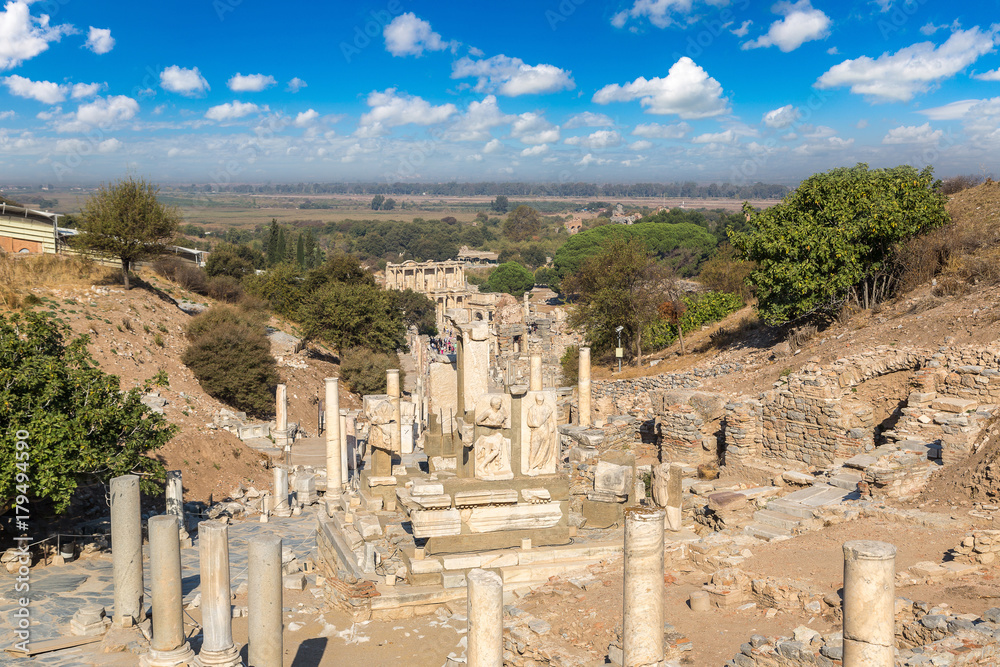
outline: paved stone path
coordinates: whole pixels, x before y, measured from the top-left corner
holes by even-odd
[[[69,628],[70,619],[81,606],[95,603],[104,606],[109,617],[113,617],[113,582],[111,553],[104,553],[99,556],[71,562],[61,566],[37,567],[32,569],[30,585],[31,641],[38,641],[71,635]],[[247,578],[248,540],[256,535],[277,534],[282,537],[283,547],[291,549],[297,560],[303,561],[310,556],[315,547],[316,513],[321,505],[314,505],[297,517],[280,518],[272,517],[268,523],[249,520],[232,523],[229,528],[231,581],[234,592]],[[18,608],[17,599],[25,594],[16,592],[14,577],[4,571],[0,580],[0,636],[3,640],[1,651],[14,643],[16,620],[12,614]],[[80,667],[94,658],[94,645],[36,656],[29,664],[50,667]],[[182,549],[182,587],[185,605],[200,593],[199,557],[196,539],[194,548]],[[151,576],[149,572],[148,545],[144,545],[144,562],[145,607],[149,608]],[[26,660],[5,652],[0,652],[0,665],[26,664]],[[314,575],[310,575],[310,584],[314,583]]]

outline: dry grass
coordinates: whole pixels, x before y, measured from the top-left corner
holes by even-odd
[[[19,256],[0,254],[0,306],[9,310],[17,309],[24,305],[32,289],[41,288],[57,288],[71,286],[102,284],[118,281],[119,272],[111,268],[100,265],[88,258],[75,255],[41,255]]]
[[[804,324],[790,330],[786,339],[790,346],[794,348],[801,348],[818,334],[818,327],[814,324]]]

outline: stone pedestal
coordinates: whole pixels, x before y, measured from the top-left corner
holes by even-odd
[[[311,473],[301,473],[296,477],[294,485],[297,503],[301,506],[308,506],[318,501],[318,496],[316,490],[315,475]]]
[[[129,627],[141,620],[143,593],[142,537],[139,476],[125,475],[111,479],[111,510],[114,593],[114,621],[117,626]]]
[[[95,636],[103,634],[107,630],[110,623],[106,617],[106,612],[104,607],[98,604],[88,604],[81,607],[74,615],[70,621],[70,632],[76,636]]]
[[[470,571],[467,576],[467,605],[468,627],[467,667],[503,667],[503,582],[498,573],[477,568]]]
[[[591,400],[592,396],[591,385],[591,362],[590,353],[591,351],[589,347],[580,347],[579,352],[578,393],[578,425],[589,427],[592,423],[592,413]]]
[[[624,568],[623,667],[645,667],[659,664],[664,659],[663,631],[664,625],[664,514],[663,509],[633,508],[626,511],[624,542]]]
[[[342,480],[343,479],[340,431],[339,409],[339,378],[325,378],[325,397],[326,451],[327,493],[328,499],[337,499],[343,487]],[[328,510],[333,511],[332,505]]]
[[[287,470],[281,467],[275,467],[273,470],[273,491],[274,495],[272,513],[277,516],[286,517],[291,515],[291,507],[289,501],[289,496],[288,475]]]
[[[203,634],[203,643],[196,662],[198,666],[237,667],[242,665],[239,649],[233,641],[228,536],[228,525],[213,521],[203,521],[199,526],[200,579]]]
[[[540,355],[534,354],[530,356],[530,365],[529,388],[530,391],[542,391],[543,387],[542,359]]]
[[[248,586],[248,666],[253,667],[283,667],[282,573],[281,553],[282,549],[281,538],[274,535],[265,535],[251,539],[249,543]]]
[[[196,656],[184,636],[182,601],[182,578],[180,554],[179,529],[176,517],[169,515],[150,517],[148,522],[151,582],[152,630],[149,652],[140,657],[140,666],[145,667],[178,667],[189,664]]]
[[[896,548],[891,544],[875,541],[857,540],[844,542],[843,657],[843,667],[890,667],[894,665],[895,558]]]

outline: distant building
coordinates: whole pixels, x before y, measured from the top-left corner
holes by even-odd
[[[485,251],[476,251],[472,250],[467,246],[462,246],[459,251],[457,257],[457,261],[473,264],[497,264],[499,257],[497,253]]]
[[[634,213],[629,215],[625,215],[622,205],[619,202],[616,206],[611,218],[612,223],[617,224],[630,225],[642,218],[641,213]]]
[[[573,235],[578,233],[582,230],[583,224],[583,220],[578,218],[573,218],[565,223],[565,227],[569,235]]]
[[[468,311],[470,320],[491,320],[493,305],[499,296],[494,294],[478,294],[478,288],[467,284],[465,280],[463,262],[452,260],[439,262],[431,261],[419,263],[411,260],[398,264],[386,264],[384,285],[386,289],[404,290],[408,289],[424,294],[436,303],[437,323],[442,325],[445,311],[451,309],[464,309]]]

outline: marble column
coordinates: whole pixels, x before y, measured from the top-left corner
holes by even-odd
[[[390,369],[386,371],[387,388],[386,392],[390,399],[393,410],[393,417],[394,423],[391,428],[391,435],[392,451],[395,453],[401,453],[401,420],[400,397],[400,374],[398,369]]]
[[[667,485],[667,503],[665,509],[665,528],[674,532],[680,531],[682,526],[683,498],[683,465],[676,463],[670,464],[670,474]]]
[[[200,667],[238,667],[242,665],[239,649],[233,641],[230,574],[229,561],[228,524],[213,521],[204,521],[199,524],[200,577],[203,642],[196,663]]]
[[[289,516],[291,508],[289,501],[289,497],[288,474],[285,468],[278,466],[273,469],[273,483],[274,505],[271,513],[277,516]]]
[[[340,451],[339,388],[339,378],[325,378],[325,404],[327,489],[326,493],[328,511],[333,512],[335,506],[339,506],[339,497],[342,490],[342,483],[343,473],[341,469],[342,456]]]
[[[471,570],[467,576],[467,608],[468,626],[467,663],[468,667],[503,667],[503,583],[500,575],[495,572],[477,568]]]
[[[541,355],[535,354],[530,355],[530,365],[529,388],[530,391],[543,391],[543,386],[542,361]]]
[[[623,667],[645,667],[659,664],[664,659],[663,631],[664,625],[664,510],[637,507],[626,510],[624,542],[624,552]]]
[[[357,444],[357,433],[355,416],[349,413],[346,420],[347,428],[346,432],[348,448],[348,463],[350,470],[356,470],[357,466],[358,451]]]
[[[591,362],[590,353],[591,351],[589,347],[580,347],[579,352],[578,393],[578,425],[588,427],[592,425],[591,388]]]
[[[282,573],[281,566],[282,541],[278,535],[262,535],[249,540],[248,585],[248,667],[283,667]]]
[[[339,422],[341,461],[341,482],[344,486],[348,483],[349,479],[348,444],[347,437],[347,410],[342,408],[339,412]]]
[[[166,484],[165,491],[166,513],[177,517],[179,524],[179,537],[181,541],[182,547],[192,547],[192,541],[186,529],[186,519],[183,504],[183,486],[182,471],[178,470],[166,471]]]
[[[890,667],[894,665],[895,628],[894,623],[895,601],[895,564],[896,548],[892,544],[876,541],[857,540],[844,542],[843,653],[843,667]]]
[[[152,634],[149,651],[140,658],[140,666],[145,667],[179,667],[191,663],[195,656],[184,634],[182,602],[182,578],[179,535],[179,527],[175,516],[167,514],[151,517],[148,522],[151,583]]]
[[[125,475],[111,479],[111,517],[114,594],[114,621],[117,626],[129,627],[141,620],[143,593],[142,536],[139,477],[135,475]]]
[[[282,446],[289,444],[288,439],[287,400],[287,388],[285,384],[278,384],[276,388],[276,416],[275,441],[277,445]]]

